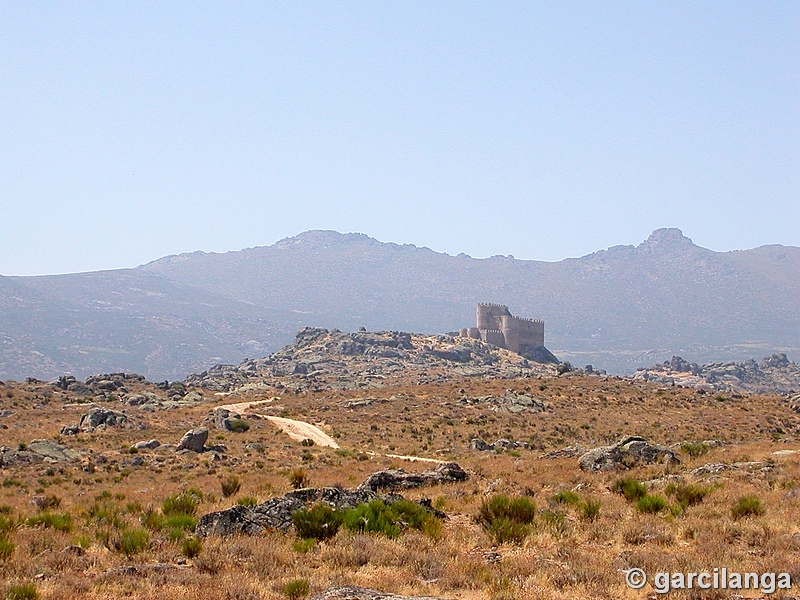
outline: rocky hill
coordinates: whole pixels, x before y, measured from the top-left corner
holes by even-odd
[[[297,334],[294,342],[268,357],[255,360],[248,359],[237,365],[218,365],[206,371],[189,376],[183,383],[223,392],[242,392],[257,389],[304,391],[319,391],[323,389],[365,389],[400,383],[421,384],[448,381],[459,378],[482,377],[508,379],[556,373],[557,358],[542,348],[533,361],[509,351],[491,346],[480,341],[444,335],[424,335],[401,332],[358,332],[352,333],[316,328],[303,328]]]
[[[800,392],[800,364],[789,361],[785,354],[780,353],[764,358],[758,362],[752,359],[739,362],[732,361],[707,363],[702,365],[691,363],[677,356],[661,364],[645,369],[640,369],[632,376],[633,380],[696,388],[701,390],[738,391],[761,393],[777,393],[790,394]]]
[[[507,255],[475,260],[466,255],[453,256],[414,246],[383,243],[361,234],[310,231],[269,246],[219,254],[198,252],[163,258],[135,269],[43,277],[0,277],[0,378],[53,378],[65,372],[84,377],[99,370],[143,372],[149,379],[179,379],[217,363],[238,364],[245,357],[264,356],[291,342],[294,332],[303,325],[324,328],[446,332],[472,325],[477,302],[505,303],[516,315],[545,319],[547,344],[560,358],[578,365],[592,364],[613,372],[630,372],[678,354],[700,361],[739,360],[782,352],[793,358],[800,350],[800,248],[776,246],[721,253],[699,247],[677,229],[661,229],[637,246],[617,246],[582,257],[555,262],[517,260]]]

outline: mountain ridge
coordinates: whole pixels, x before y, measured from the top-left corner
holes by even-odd
[[[194,252],[163,257],[135,268],[64,275],[0,278],[0,377],[53,377],[68,371],[80,375],[106,370],[135,370],[153,378],[179,379],[219,362],[238,364],[242,359],[262,356],[287,344],[300,326],[441,333],[473,325],[475,303],[490,302],[507,304],[515,314],[545,320],[547,346],[562,359],[625,373],[677,354],[699,361],[744,359],[800,349],[800,248],[772,244],[748,250],[717,252],[697,246],[677,228],[661,228],[639,244],[614,246],[577,258],[546,262],[499,255],[483,258],[440,253],[423,246],[382,242],[364,234],[314,230],[281,239],[275,244],[222,253]]]

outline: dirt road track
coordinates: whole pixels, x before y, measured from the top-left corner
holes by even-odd
[[[334,448],[339,448],[338,443],[331,437],[324,432],[317,426],[304,422],[275,416],[263,416],[267,419],[279,427],[294,440],[301,441],[305,439],[312,439],[317,446],[326,446]]]

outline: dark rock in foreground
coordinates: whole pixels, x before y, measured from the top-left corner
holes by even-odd
[[[339,587],[331,588],[312,597],[311,600],[442,600],[442,597],[422,596],[409,596],[397,595],[372,589],[354,586]]]
[[[433,470],[420,473],[407,473],[401,470],[393,470],[379,471],[371,475],[359,486],[358,490],[369,490],[375,492],[382,489],[387,490],[409,489],[426,485],[437,485],[465,481],[468,477],[467,473],[456,463],[446,463],[438,466]]]
[[[679,464],[680,460],[676,452],[665,446],[650,443],[645,438],[636,436],[629,436],[610,446],[598,447],[587,452],[580,457],[579,462],[581,470],[591,472],[598,471],[623,470],[643,465],[657,463],[670,463]]]
[[[291,526],[293,513],[311,504],[322,502],[338,510],[345,510],[378,499],[390,504],[404,498],[396,494],[378,495],[377,489],[401,489],[467,480],[468,476],[456,463],[441,464],[435,471],[411,474],[400,471],[382,471],[374,473],[357,489],[349,490],[334,487],[320,488],[304,488],[290,492],[281,497],[272,498],[253,507],[248,507],[237,505],[225,510],[208,513],[199,519],[195,532],[198,536],[205,537],[213,535],[223,537],[240,534],[247,535],[256,535],[270,529],[285,530]],[[429,501],[423,500],[419,503],[438,517],[444,518],[444,514],[431,508]]]

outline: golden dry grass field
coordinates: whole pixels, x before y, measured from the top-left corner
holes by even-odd
[[[713,394],[605,377],[563,376],[501,381],[478,379],[424,385],[396,384],[359,393],[351,391],[290,392],[258,407],[256,412],[315,424],[335,439],[341,448],[302,445],[259,414],[242,414],[250,429],[241,433],[210,428],[208,445],[225,444],[225,452],[175,453],[175,445],[186,431],[202,424],[216,405],[268,399],[265,391],[222,397],[206,390],[195,406],[147,412],[112,401],[103,405],[128,414],[128,424],[71,436],[59,435],[63,426],[77,423],[89,406],[47,384],[6,382],[0,389],[0,445],[22,451],[34,439],[48,439],[84,453],[77,461],[5,465],[0,480],[0,594],[8,598],[299,599],[337,585],[359,585],[395,593],[469,599],[554,598],[643,599],[656,594],[651,584],[634,591],[625,584],[625,570],[636,567],[648,573],[710,571],[717,567],[740,572],[789,572],[794,582],[800,579],[800,455],[785,451],[800,450],[800,418],[782,396]],[[467,482],[402,491],[408,499],[429,498],[447,517],[440,526],[406,530],[396,537],[341,529],[328,541],[304,541],[293,531],[269,531],[260,536],[196,539],[191,531],[198,516],[237,504],[258,502],[289,492],[294,485],[355,487],[374,471],[390,468],[423,471],[435,465],[387,456],[392,454],[458,462],[470,475]],[[612,443],[625,435],[639,435],[678,450],[682,464],[643,466],[624,471],[587,473],[580,470],[577,458],[541,458],[547,452],[576,445],[587,449]],[[536,507],[530,523],[519,527],[517,539],[506,542],[476,519],[483,505],[499,495],[529,499]],[[488,402],[463,400],[504,394],[511,389],[544,402],[544,412],[505,412]],[[761,590],[695,591],[672,591],[669,598],[763,597]],[[191,489],[197,502],[194,515],[171,516],[164,502]],[[524,441],[524,446],[500,452],[471,450],[470,439]],[[650,504],[619,494],[622,478],[643,484]],[[691,473],[706,463],[756,463],[709,474]],[[157,438],[163,446],[131,453],[133,443]]]

